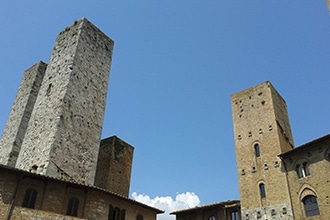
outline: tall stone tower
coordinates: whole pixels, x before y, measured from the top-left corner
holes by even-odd
[[[242,219],[293,219],[291,204],[286,176],[283,170],[282,164],[278,155],[293,149],[293,140],[285,101],[268,81],[254,87],[238,93],[231,96],[232,112],[235,140],[238,175],[241,205]]]
[[[45,175],[87,184],[93,184],[95,176],[106,101],[107,91],[114,42],[87,20],[83,18],[60,33],[57,38],[48,64],[35,102],[28,104],[33,108],[26,130],[18,155],[17,160],[11,164],[18,168]],[[18,94],[15,101],[23,99],[23,94]],[[12,113],[10,118],[21,117]],[[16,149],[12,154],[17,156]]]
[[[38,95],[39,91],[45,72],[47,66],[44,62],[39,62],[31,67],[25,71],[14,103],[0,142],[0,163],[10,166],[15,167],[17,158],[20,151],[21,147],[26,131],[33,108]]]

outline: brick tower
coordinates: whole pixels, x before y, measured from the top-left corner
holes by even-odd
[[[29,104],[32,112],[28,119],[28,123],[25,134],[21,136],[22,142],[19,149],[9,150],[6,157],[2,155],[2,159],[13,155],[18,158],[10,164],[4,159],[3,164],[14,166],[18,168],[45,175],[92,185],[94,181],[103,122],[109,77],[113,47],[114,42],[87,20],[83,18],[61,32],[57,38],[41,84],[35,102]],[[23,116],[12,113],[6,126],[18,129],[9,124],[13,119]],[[25,99],[25,94],[18,93],[16,100]],[[37,69],[31,72],[38,72]]]
[[[266,82],[231,96],[232,112],[236,151],[236,155],[240,193],[242,219],[293,219],[291,204],[287,181],[280,159],[278,155],[293,149],[293,140],[285,101],[268,81]]]

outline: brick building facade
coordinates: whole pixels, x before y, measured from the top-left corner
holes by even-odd
[[[285,101],[274,88],[270,82],[266,82],[231,96],[232,112],[236,153],[236,160],[240,194],[239,208],[240,216],[236,215],[234,210],[229,210],[235,214],[219,215],[215,209],[204,212],[208,206],[173,212],[178,220],[188,219],[195,220],[268,220],[273,219],[294,220],[326,220],[330,219],[330,204],[329,200],[330,192],[330,134],[298,147],[294,147],[293,139]],[[223,213],[229,213],[227,209]]]

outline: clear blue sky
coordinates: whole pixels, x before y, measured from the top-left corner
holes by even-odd
[[[179,0],[157,1],[153,0],[107,1],[10,1],[0,0],[0,95],[0,130],[3,130],[24,71],[39,60],[47,63],[57,34],[76,20],[85,17],[115,41],[103,137],[116,135],[135,147],[131,192],[148,195],[152,198],[159,196],[175,197],[178,193],[193,192],[200,198],[200,205],[239,198],[231,113],[230,95],[265,81],[270,80],[287,102],[295,143],[298,146],[329,133],[330,55],[330,18],[324,0],[258,1],[254,0],[222,1],[189,1]]]

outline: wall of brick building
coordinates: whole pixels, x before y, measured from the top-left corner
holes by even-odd
[[[284,160],[288,173],[288,178],[292,203],[295,219],[319,219],[326,220],[330,219],[330,162],[327,156],[330,151],[330,136],[324,140],[314,142],[298,148],[284,156]],[[320,214],[319,216],[307,217],[305,211],[302,199],[309,194],[313,195],[314,194],[317,198]],[[297,164],[301,164],[307,161],[309,165],[310,175],[299,178],[296,169]]]
[[[108,219],[110,205],[121,210],[125,210],[125,219],[130,220],[134,220],[138,214],[141,214],[145,220],[155,220],[157,213],[161,213],[160,211],[142,204],[118,195],[109,192],[105,190],[53,179],[42,176],[4,168],[0,168],[0,220],[7,219],[11,204],[13,203],[10,219],[66,219],[70,220],[77,219],[102,220]],[[37,190],[37,195],[34,209],[24,208],[22,206],[26,190],[30,188]],[[76,197],[79,201],[78,211],[76,217],[66,215],[69,198]]]
[[[176,220],[208,220],[213,216],[218,220],[237,220],[241,219],[240,212],[239,202],[235,201],[237,202],[228,202],[228,205],[222,203],[209,205],[180,211],[172,213],[176,215]],[[232,219],[231,216],[232,212],[238,212],[239,214],[238,219]]]

